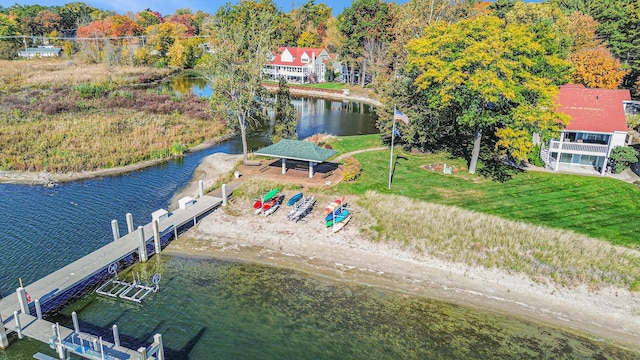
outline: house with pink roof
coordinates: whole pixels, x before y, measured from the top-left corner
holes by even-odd
[[[604,176],[609,161],[609,157],[613,148],[626,145],[628,133],[625,111],[625,103],[630,100],[630,90],[619,90],[586,88],[582,85],[571,84],[562,86],[556,99],[560,112],[569,115],[570,119],[569,123],[558,139],[553,139],[549,142],[549,146],[541,154],[542,159],[545,163],[547,168],[554,171],[579,172],[598,172]]]
[[[271,54],[263,68],[263,75],[267,78],[274,80],[278,80],[283,77],[290,83],[296,83],[301,84],[323,82],[325,81],[326,65],[331,60],[331,56],[325,49],[317,48],[280,47],[276,54]]]

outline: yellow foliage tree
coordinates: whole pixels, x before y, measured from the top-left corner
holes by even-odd
[[[579,83],[591,88],[615,89],[620,85],[628,70],[623,69],[620,61],[614,58],[608,49],[600,47],[581,50],[569,56],[574,68],[574,72],[572,79],[575,83]]]

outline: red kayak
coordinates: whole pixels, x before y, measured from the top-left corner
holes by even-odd
[[[325,216],[331,213],[337,209],[340,205],[344,203],[345,196],[342,197],[335,200],[327,206],[324,210],[324,214]]]

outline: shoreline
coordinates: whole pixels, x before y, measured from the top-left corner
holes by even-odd
[[[234,205],[233,216],[221,209],[209,215],[193,228],[169,245],[163,252],[170,255],[220,259],[255,263],[298,271],[308,274],[399,293],[442,301],[489,312],[498,313],[557,328],[596,341],[605,341],[629,350],[640,352],[640,317],[638,313],[637,296],[621,289],[608,288],[594,292],[586,288],[568,289],[549,284],[537,283],[522,275],[446,262],[406,251],[397,244],[372,242],[361,235],[355,218],[341,232],[334,234],[325,229],[302,230],[309,224],[282,223],[283,212],[267,217],[254,215],[250,210],[236,214],[238,207]],[[317,218],[310,219],[310,223],[320,224],[321,216],[316,208]],[[251,204],[246,201],[236,204],[248,209]],[[361,209],[354,208],[360,217]]]
[[[38,172],[4,171],[0,170],[0,184],[9,184],[40,185],[52,187],[60,183],[97,178],[108,176],[115,176],[142,169],[171,160],[171,158],[167,159],[154,159],[115,168],[101,169],[89,171],[62,173]],[[317,90],[310,90],[290,89],[291,95],[302,95],[310,97],[315,97],[334,100],[346,100],[365,103],[376,106],[382,106],[382,103],[377,100],[365,96],[340,94]],[[206,141],[194,147],[187,150],[187,153],[200,151],[232,138],[235,134],[229,134],[219,138]]]
[[[166,159],[154,159],[119,167],[79,172],[60,173],[40,172],[1,171],[0,172],[0,184],[42,185],[50,187],[57,186],[58,183],[62,183],[111,176],[116,176],[157,165],[171,160],[171,157]],[[200,151],[209,148],[229,139],[234,136],[230,134],[219,138],[207,141],[187,150],[184,154]]]
[[[206,217],[196,226],[171,243],[163,252],[176,256],[200,257],[249,262],[299,271],[305,273],[406,294],[412,296],[424,297],[491,312],[499,313],[558,328],[597,341],[604,339],[613,344],[640,353],[640,294],[612,287],[594,291],[584,287],[572,289],[560,287],[548,281],[540,280],[536,282],[524,275],[448,262],[402,249],[401,244],[390,242],[377,243],[370,240],[360,229],[366,228],[370,218],[365,209],[357,207],[355,199],[349,199],[350,207],[357,216],[341,231],[335,234],[324,228],[320,209],[331,200],[331,195],[316,195],[318,202],[305,223],[294,223],[283,219],[287,211],[285,207],[268,217],[253,215],[250,200],[236,199],[228,209],[219,209]],[[214,154],[205,158],[196,171],[212,181],[230,171],[235,163],[225,154]],[[184,191],[174,197],[174,201],[183,195]]]

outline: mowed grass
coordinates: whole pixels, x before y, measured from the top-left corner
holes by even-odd
[[[345,153],[357,150],[371,148],[379,147],[383,146],[381,139],[379,134],[371,134],[369,135],[350,136],[342,137],[338,138],[336,141],[331,143],[331,146],[340,153]]]
[[[337,185],[337,191],[362,195],[371,190],[384,194],[393,194],[435,203],[454,206],[487,214],[496,215],[505,219],[517,220],[537,225],[569,230],[592,237],[606,240],[612,243],[635,248],[640,247],[640,233],[638,227],[640,216],[640,191],[637,186],[607,177],[593,177],[532,171],[517,173],[508,181],[499,182],[481,176],[464,173],[448,175],[422,169],[425,164],[440,163],[461,167],[467,165],[463,159],[452,159],[446,154],[409,154],[397,148],[393,151],[398,155],[391,190],[387,190],[389,171],[389,150],[361,153],[353,156],[362,163],[363,170],[360,177],[353,183],[342,182]],[[342,142],[350,149],[359,141],[355,137],[337,142],[335,148],[339,148]],[[370,139],[364,139],[362,143],[366,144]]]

